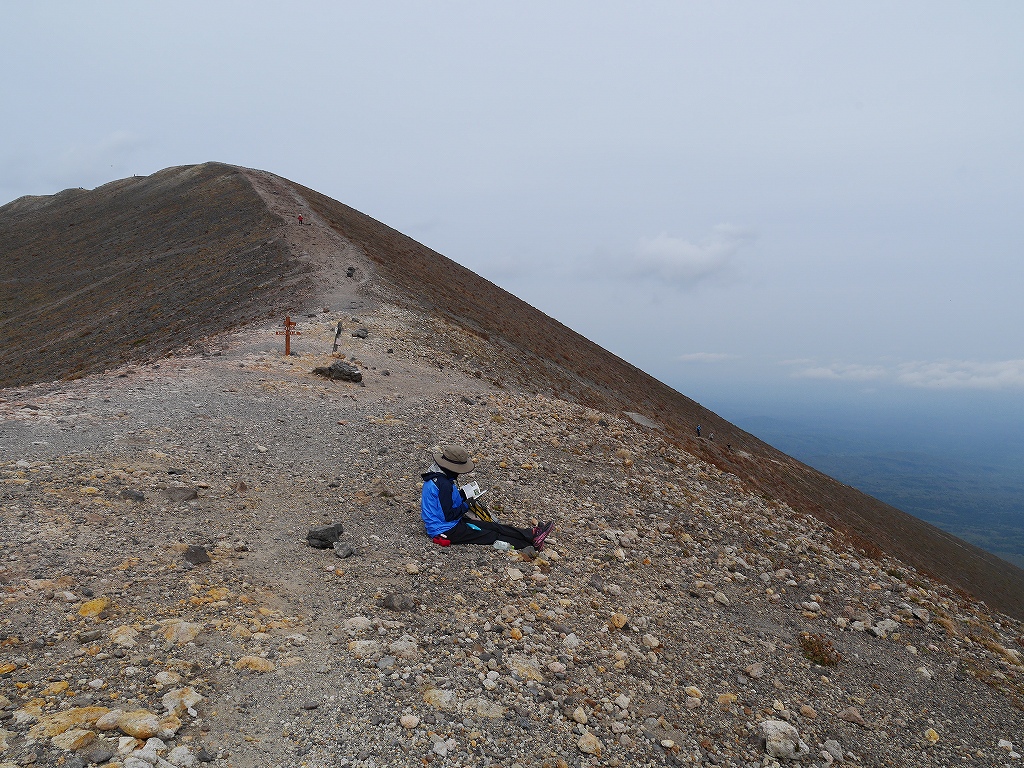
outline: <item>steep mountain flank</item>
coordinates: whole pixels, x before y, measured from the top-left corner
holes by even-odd
[[[0,386],[14,386],[41,380],[79,376],[116,366],[130,359],[152,359],[199,338],[269,314],[280,315],[298,305],[309,292],[305,266],[291,255],[278,233],[282,222],[270,213],[242,174],[228,165],[208,164],[167,169],[147,177],[122,179],[89,191],[71,188],[53,196],[21,198],[0,208],[0,359]]]

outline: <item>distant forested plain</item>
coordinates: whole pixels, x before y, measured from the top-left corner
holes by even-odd
[[[1024,445],[1006,428],[990,429],[981,423],[958,432],[916,427],[889,421],[870,424],[861,416],[853,423],[845,423],[833,414],[829,420],[755,417],[736,419],[735,423],[788,454],[837,479],[1024,568]]]

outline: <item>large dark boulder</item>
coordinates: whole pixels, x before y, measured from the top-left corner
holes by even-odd
[[[328,549],[332,548],[334,543],[337,542],[344,531],[342,523],[335,523],[330,525],[315,527],[308,530],[307,537],[307,544],[312,547],[319,549]]]
[[[362,372],[356,367],[339,360],[332,363],[330,366],[313,368],[312,374],[323,376],[333,380],[347,381],[357,383],[362,382]]]

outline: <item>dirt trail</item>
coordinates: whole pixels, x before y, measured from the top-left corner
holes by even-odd
[[[272,212],[284,221],[282,232],[290,244],[293,257],[302,262],[308,262],[316,271],[321,300],[325,306],[356,311],[364,309],[367,305],[366,287],[374,271],[372,264],[357,247],[338,234],[318,215],[313,211],[303,197],[293,187],[276,175],[252,169],[240,169]],[[297,220],[300,214],[304,217],[301,225]],[[354,268],[354,274],[348,275],[350,267]]]

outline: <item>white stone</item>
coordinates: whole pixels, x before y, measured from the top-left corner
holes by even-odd
[[[760,732],[766,739],[766,752],[774,758],[799,759],[808,754],[810,750],[807,744],[802,741],[796,728],[787,722],[776,720],[766,720],[757,725]]]
[[[171,750],[166,759],[171,764],[179,768],[192,768],[196,765],[197,761],[196,757],[187,746],[181,745]]]
[[[345,621],[343,626],[346,631],[351,633],[355,633],[367,630],[372,627],[372,623],[369,618],[362,616],[353,616]]]
[[[392,642],[388,647],[389,652],[396,657],[408,660],[416,658],[419,654],[419,649],[414,639],[407,636],[399,640]]]

